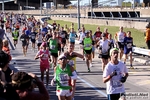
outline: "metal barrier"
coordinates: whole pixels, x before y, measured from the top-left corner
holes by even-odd
[[[134,53],[146,56],[150,56],[150,50],[149,49],[145,49],[137,47],[134,47],[132,48],[133,52]]]

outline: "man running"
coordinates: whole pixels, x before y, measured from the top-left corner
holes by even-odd
[[[119,53],[119,59],[121,60],[123,55],[124,45],[124,38],[126,37],[126,33],[123,31],[123,27],[120,27],[120,31],[115,34],[114,38],[117,43],[118,43]]]
[[[57,32],[53,32],[52,36],[53,37],[49,39],[49,46],[52,58],[53,68],[57,67],[56,66],[58,54],[58,43],[59,45],[57,37],[55,36],[57,36]]]
[[[15,49],[18,42],[19,32],[16,28],[12,33],[13,40],[14,42],[14,48],[15,46]]]
[[[128,71],[125,64],[123,62],[119,61],[118,60],[118,54],[119,50],[116,48],[114,48],[110,50],[111,61],[110,59],[110,61],[106,66],[103,73],[103,82],[107,84],[106,85],[107,90],[106,88],[108,99],[109,100],[119,100],[119,99],[123,94],[124,96],[125,91],[124,84],[125,83],[128,76]]]
[[[59,56],[58,61],[59,59],[59,64],[55,67],[54,72],[55,72],[54,77],[51,82],[51,85],[55,84],[54,83],[55,80],[56,82],[57,87],[56,91],[56,95],[57,95],[59,100],[72,100],[72,91],[71,80],[75,80],[77,79],[77,75],[76,72],[72,66],[71,68],[67,61],[67,59],[64,55],[60,55],[62,56]]]

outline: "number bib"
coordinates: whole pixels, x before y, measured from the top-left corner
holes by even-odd
[[[86,47],[91,47],[91,44],[86,44]]]
[[[128,49],[132,48],[132,44],[130,43],[128,43],[127,46]]]
[[[121,84],[120,80],[112,80],[112,87],[116,89],[119,88],[123,87],[122,86],[122,82]]]
[[[68,64],[71,66],[74,66],[74,60],[70,60]]]
[[[55,45],[51,45],[50,48],[50,49],[54,50],[55,49]]]
[[[35,36],[31,36],[32,39],[35,39]]]
[[[26,40],[22,38],[21,41],[22,41]]]
[[[68,83],[69,80],[70,79],[68,75],[69,74],[59,74],[60,84],[63,86],[69,86],[69,83],[68,85],[69,82]]]

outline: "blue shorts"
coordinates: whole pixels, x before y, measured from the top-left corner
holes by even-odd
[[[95,47],[93,45],[92,47],[92,52],[96,51],[95,50]]]
[[[124,54],[130,54],[128,53],[132,52],[132,48],[129,49],[125,48],[124,49]]]

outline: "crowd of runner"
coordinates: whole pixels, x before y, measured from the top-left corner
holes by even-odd
[[[75,31],[74,24],[73,22],[70,27],[66,25],[62,26],[55,21],[51,24],[52,28],[50,28],[46,19],[43,24],[33,16],[29,16],[24,14],[2,13],[1,12],[0,21],[1,28],[6,30],[6,35],[11,35],[13,40],[14,49],[18,48],[18,41],[21,41],[22,45],[22,50],[23,56],[27,56],[29,43],[30,44],[33,52],[37,52],[35,56],[35,60],[40,59],[41,82],[44,82],[44,72],[46,72],[46,90],[49,88],[49,84],[53,85],[56,83],[57,87],[56,92],[56,96],[57,94],[59,100],[74,100],[74,96],[76,85],[77,74],[76,67],[76,57],[80,58],[86,62],[87,70],[90,73],[93,66],[92,62],[95,57],[95,52],[98,52],[98,58],[100,58],[102,63],[102,68],[104,80],[105,83],[110,80],[114,77],[118,77],[117,74],[120,70],[123,73],[125,73],[123,81],[114,85],[117,87],[122,87],[122,90],[119,90],[116,92],[117,96],[116,98],[119,98],[120,94],[124,93],[123,85],[120,83],[124,83],[128,75],[127,70],[125,64],[129,54],[130,58],[130,68],[133,68],[132,63],[132,54],[133,38],[131,37],[131,33],[129,30],[126,34],[123,30],[123,27],[120,27],[118,31],[115,35],[113,40],[111,32],[109,33],[107,28],[103,31],[101,31],[100,27],[97,27],[95,33],[90,30],[86,30],[86,28],[83,24],[80,30]],[[9,71],[9,82],[13,84],[25,84],[29,84],[28,78],[29,76],[35,79],[39,82],[39,88],[42,86],[39,79],[37,79],[37,76],[33,74],[28,74],[24,72],[19,72],[14,74],[13,72]],[[111,62],[118,63],[117,61],[113,60],[116,57],[112,58],[111,56],[116,54],[120,53],[119,54],[119,66],[121,66],[121,70],[115,69],[115,71],[112,69],[107,69],[114,64],[109,63]],[[3,45],[2,49],[5,53],[9,55],[9,60],[7,63],[11,60],[10,49],[9,51],[8,40],[3,39]],[[54,70],[54,77],[50,83],[49,72],[51,66]],[[50,98],[47,97],[48,93],[44,91],[45,94],[37,96],[38,100],[43,100],[45,99],[39,99],[45,96],[46,100]],[[78,43],[80,44],[80,52],[75,52],[76,45],[74,45]],[[109,95],[110,100],[118,100],[112,95]],[[22,78],[27,78],[22,80],[24,81],[21,83],[17,83],[21,80],[18,75],[22,76]],[[20,93],[23,87],[20,86],[16,89],[21,90],[16,93]],[[121,61],[124,54],[123,64]],[[23,96],[22,96],[22,98],[27,98]],[[107,70],[111,70],[112,74],[111,72]],[[113,94],[113,92],[108,93]],[[23,100],[27,100],[25,99],[20,99]],[[14,75],[16,75],[16,79]],[[35,95],[32,96],[36,97]],[[11,78],[12,75],[12,80]],[[28,99],[29,100],[32,98]]]

